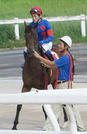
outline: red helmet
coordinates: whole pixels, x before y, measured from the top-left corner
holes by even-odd
[[[30,10],[30,14],[34,14],[35,13],[39,15],[42,15],[42,9],[40,7],[36,6],[34,7]]]

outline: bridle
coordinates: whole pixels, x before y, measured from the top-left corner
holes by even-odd
[[[32,35],[33,36],[33,40],[35,40],[31,43],[33,44],[31,44],[30,40],[32,40],[31,36],[29,37],[28,35],[24,36],[26,37],[26,41],[27,51],[27,55],[30,57],[32,57],[35,50],[36,51],[38,52],[38,42],[36,36],[34,35],[36,34]],[[36,27],[38,26],[36,25],[35,25]],[[25,33],[26,35],[27,33],[28,32]],[[32,28],[32,27],[31,26],[31,28]],[[28,30],[28,29],[27,28],[27,30]],[[30,30],[31,30],[31,29],[30,28]],[[28,45],[28,43],[29,43],[29,44]]]
[[[27,55],[30,57],[32,57],[34,53],[34,51],[38,51],[36,52],[40,51],[38,50],[38,46],[33,47],[35,48],[28,48],[27,51]]]

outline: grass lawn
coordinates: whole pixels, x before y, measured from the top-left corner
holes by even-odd
[[[21,18],[30,18],[29,10],[34,6],[39,6],[42,8],[43,12],[43,17],[61,16],[73,16],[83,14],[87,15],[87,0],[0,0],[0,20],[12,19],[16,17]],[[72,37],[74,43],[75,42],[87,42],[87,38],[82,38],[81,34],[80,21],[72,21],[70,22],[53,22],[52,24],[51,22],[54,33],[54,43],[56,43],[60,37],[64,35],[68,35]],[[0,47],[12,47],[10,48],[17,46],[24,46],[24,27],[21,23],[20,25],[20,41],[15,41],[14,32],[14,26],[12,25],[0,25]],[[87,26],[87,23],[86,24]]]
[[[26,18],[30,17],[29,10],[32,8],[30,7],[36,6],[40,6],[42,8],[43,12],[43,16],[47,17],[52,16],[69,16],[83,14],[87,14],[87,0],[0,0],[0,19],[11,19],[15,17],[22,18]]]

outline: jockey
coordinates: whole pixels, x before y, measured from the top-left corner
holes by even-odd
[[[38,44],[40,48],[43,48],[41,49],[45,51],[44,52],[49,59],[52,60],[53,60],[53,58],[50,50],[52,49],[53,34],[52,28],[50,24],[47,20],[43,19],[42,18],[42,13],[43,15],[42,10],[40,7],[36,6],[32,8],[31,7],[30,13],[32,17],[32,21],[33,20],[29,25],[33,26],[38,23],[37,29],[38,39]],[[27,49],[25,49],[24,51],[24,55],[25,57],[27,53]]]

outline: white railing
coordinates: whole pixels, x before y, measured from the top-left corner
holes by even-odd
[[[87,19],[87,16],[83,14],[82,14],[78,16],[69,16],[55,17],[47,17],[46,19],[50,22],[65,21],[81,21],[81,31],[82,37],[85,37],[86,35],[86,24],[85,23]],[[14,24],[15,26],[15,36],[18,41],[20,39],[19,32],[19,24],[24,23],[25,20],[28,24],[29,23],[33,20],[30,18],[26,19],[22,19],[14,18],[15,19],[7,20],[0,20],[0,24]]]
[[[63,104],[87,104],[87,89],[81,88],[82,89],[78,89],[66,90],[68,89],[60,90],[43,90],[39,91],[41,90],[32,91],[28,93],[24,93],[8,94],[0,94],[0,104],[22,104],[20,103],[25,104],[56,104],[54,103]]]
[[[70,131],[61,131],[59,127],[59,124],[54,120],[55,118],[55,114],[54,116],[52,115],[54,113],[50,112],[50,108],[49,110],[49,114],[52,114],[49,116],[50,120],[54,119],[52,120],[55,122],[51,122],[54,127],[54,131],[41,131],[25,130],[0,130],[0,134],[21,134],[19,133],[24,134],[78,134],[76,133],[81,134],[87,134],[87,132],[77,132],[77,129],[75,120],[74,115],[69,104],[87,104],[87,89],[76,89],[68,90],[66,89],[62,90],[64,89],[56,90],[40,90],[42,91],[35,89],[37,90],[26,93],[7,94],[0,94],[0,104],[56,104],[54,103],[61,104],[66,104],[67,109],[70,117],[71,124]]]

